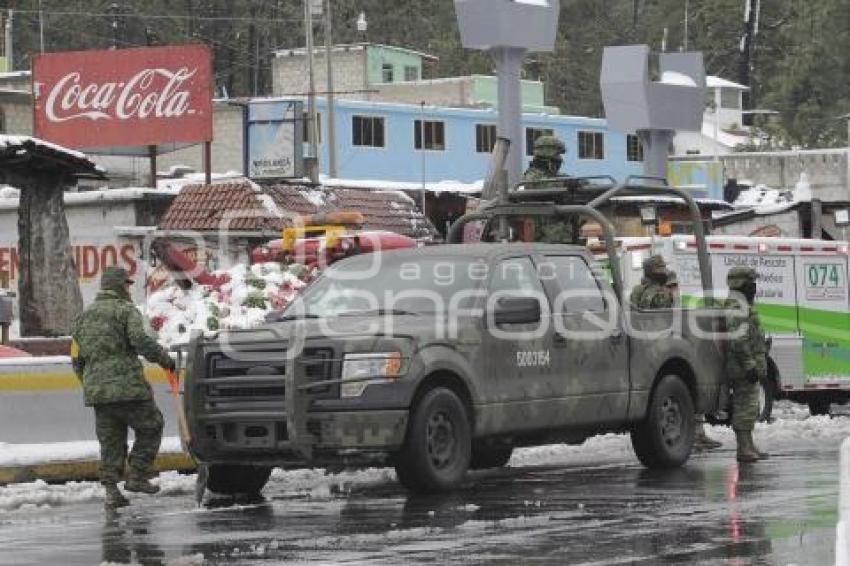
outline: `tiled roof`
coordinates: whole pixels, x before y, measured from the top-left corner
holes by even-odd
[[[365,215],[365,229],[390,231],[416,238],[428,238],[435,234],[434,228],[417,209],[414,201],[400,191],[379,191],[339,188],[324,189],[295,185],[279,185],[263,188],[249,182],[234,182],[212,185],[189,185],[183,188],[160,221],[159,228],[165,230],[213,231],[227,227],[231,230],[246,231],[280,230],[288,225],[287,214],[305,215],[338,210],[356,211]]]

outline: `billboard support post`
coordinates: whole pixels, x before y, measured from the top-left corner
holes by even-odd
[[[157,188],[157,146],[153,145],[148,145],[149,155],[150,177],[151,188]]]
[[[205,178],[205,184],[210,186],[212,179],[211,150],[211,142],[208,141],[204,143],[204,156]]]

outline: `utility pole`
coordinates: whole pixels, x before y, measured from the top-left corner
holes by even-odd
[[[41,54],[45,52],[45,47],[44,24],[44,14],[42,6],[42,0],[39,0],[38,4],[39,20],[40,47]]]
[[[118,49],[119,39],[119,28],[118,13],[119,7],[117,3],[112,3],[110,6],[110,10],[112,17],[112,23],[111,23],[113,39],[112,40],[112,49]]]
[[[689,0],[685,0],[685,7],[684,30],[684,41],[683,50],[688,52],[689,34]]]
[[[424,217],[426,214],[426,156],[425,133],[425,101],[421,101],[420,106],[420,136],[421,166],[421,210]]]
[[[317,119],[315,92],[313,41],[313,25],[311,0],[304,0],[306,37],[306,45],[308,65],[309,86],[308,89],[308,139],[310,150],[309,149],[308,173],[310,180],[313,184],[318,184],[319,178],[317,131],[316,127]]]
[[[13,28],[14,20],[14,11],[9,9],[5,27],[5,52],[7,71],[11,72],[14,71]]]
[[[324,21],[325,47],[325,53],[327,68],[327,139],[329,155],[329,175],[332,179],[338,177],[336,149],[335,112],[335,101],[332,62],[332,31],[331,0],[325,0]]]

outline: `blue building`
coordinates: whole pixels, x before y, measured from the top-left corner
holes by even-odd
[[[497,112],[492,109],[455,108],[370,101],[340,100],[335,104],[338,177],[348,179],[366,179],[407,182],[434,182],[450,180],[468,183],[480,180],[486,176],[491,152],[496,139]],[[603,119],[537,113],[523,115],[525,133],[522,150],[529,162],[535,137],[545,134],[553,134],[563,140],[567,148],[561,173],[577,176],[610,175],[619,181],[630,175],[644,173],[641,147],[636,137],[611,130]],[[328,175],[327,101],[320,97],[317,101],[320,147],[319,153],[321,172]]]

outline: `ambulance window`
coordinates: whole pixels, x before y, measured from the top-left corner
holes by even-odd
[[[547,256],[546,261],[552,265],[552,273],[560,288],[563,295],[556,300],[556,308],[560,307],[560,313],[565,314],[575,314],[585,312],[605,312],[605,302],[597,281],[587,264],[581,257],[573,256]]]

